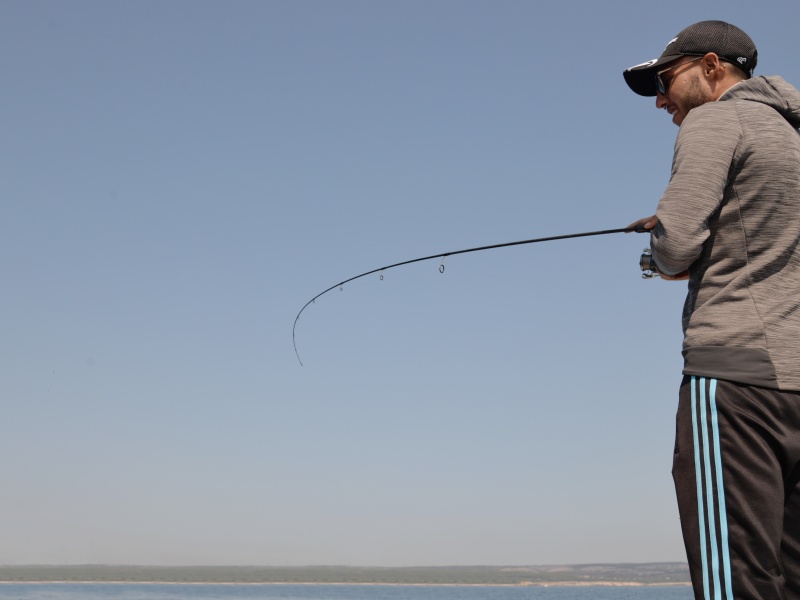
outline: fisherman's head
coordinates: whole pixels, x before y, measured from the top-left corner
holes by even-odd
[[[702,21],[684,29],[668,43],[660,57],[627,69],[623,73],[626,83],[637,94],[649,97],[656,97],[656,107],[668,110],[676,125],[680,125],[690,110],[707,102],[716,100],[729,88],[737,82],[751,77],[757,62],[757,50],[751,38],[738,27],[722,21]]]

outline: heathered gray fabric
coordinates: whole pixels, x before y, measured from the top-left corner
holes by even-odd
[[[780,77],[757,77],[736,84],[716,102],[709,102],[690,111],[681,125],[676,142],[670,182],[657,208],[658,224],[651,234],[651,245],[657,268],[668,275],[690,270],[689,288],[683,314],[685,373],[786,390],[800,390],[800,160],[800,92]]]

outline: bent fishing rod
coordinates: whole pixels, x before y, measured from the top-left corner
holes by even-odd
[[[634,232],[639,233],[650,232],[642,225],[630,227],[568,234],[531,239],[497,244],[441,253],[404,261],[368,271],[342,281],[326,289],[315,296],[302,307],[295,318],[292,332],[294,349],[301,367],[303,364],[298,351],[296,341],[296,329],[298,320],[305,309],[323,295],[338,287],[341,289],[345,284],[366,276],[376,273],[380,273],[380,279],[383,280],[383,271],[397,267],[419,262],[440,258],[442,262],[439,267],[440,272],[444,273],[444,258],[456,255],[521,245],[575,238]],[[643,277],[649,278],[657,274],[654,264],[650,261],[646,262],[644,256],[650,251],[646,249],[639,264],[644,272]]]

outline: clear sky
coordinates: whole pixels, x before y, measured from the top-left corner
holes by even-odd
[[[391,270],[329,292],[305,311],[296,328],[302,368],[291,344],[296,312],[316,293],[357,273],[419,256],[528,238],[621,227],[652,212],[667,181],[676,130],[668,115],[626,89],[621,70],[656,56],[681,28],[700,19],[727,19],[751,33],[760,51],[757,74],[780,74],[798,86],[797,1],[630,1],[319,0],[122,2],[25,0],[0,3],[3,95],[0,194],[0,340],[0,563],[470,565],[684,560],[670,473],[681,358],[680,313],[686,284],[641,280],[637,260],[648,239],[634,233],[524,246],[447,258],[443,275],[436,260]]]

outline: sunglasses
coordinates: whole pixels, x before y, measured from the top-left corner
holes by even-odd
[[[661,75],[685,65],[688,65],[704,58],[701,56],[686,62],[668,68],[658,72],[655,77],[656,81],[656,86],[659,94],[666,95],[669,89],[671,83],[674,78],[674,76],[665,83]]]

